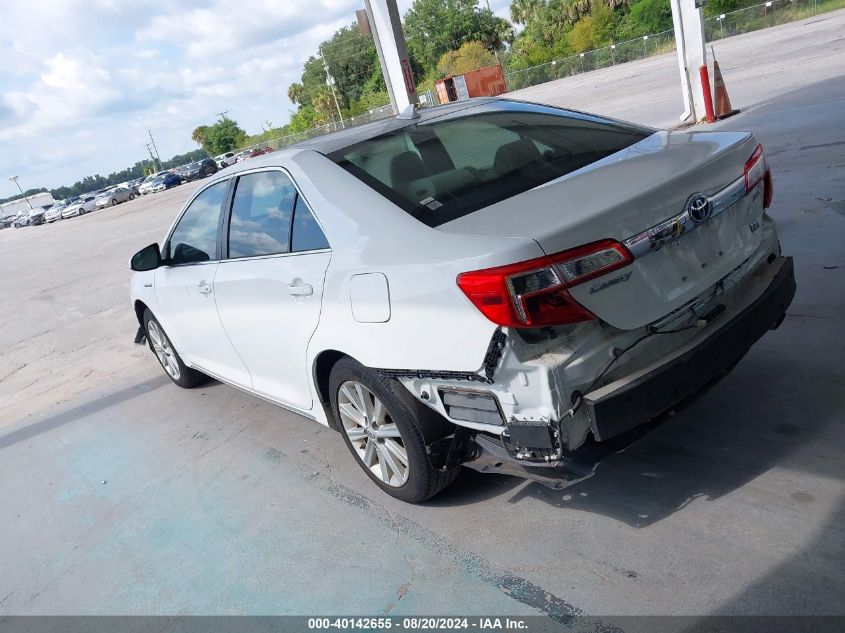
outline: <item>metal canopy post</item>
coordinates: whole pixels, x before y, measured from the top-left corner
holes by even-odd
[[[364,0],[370,28],[373,36],[394,114],[398,114],[410,104],[415,103],[417,96],[407,52],[405,39],[396,0]]]
[[[706,57],[702,10],[705,0],[671,0],[671,4],[683,99],[685,110],[679,119],[683,121],[692,117],[694,122],[705,120],[704,92],[699,77],[699,68],[706,63]]]

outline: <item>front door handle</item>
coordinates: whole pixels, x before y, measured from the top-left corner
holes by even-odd
[[[211,294],[212,290],[211,286],[207,282],[203,280],[198,285],[198,290],[201,294],[206,295]]]
[[[301,297],[313,295],[313,287],[309,284],[303,283],[301,279],[295,279],[292,284],[285,287],[286,294]]]

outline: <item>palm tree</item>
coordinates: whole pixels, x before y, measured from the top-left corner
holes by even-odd
[[[527,24],[531,19],[537,15],[544,5],[544,0],[513,0],[510,6],[510,13],[512,22],[519,24]]]
[[[208,126],[203,125],[194,129],[190,138],[200,146],[202,146],[203,142],[208,130]]]
[[[303,96],[304,92],[304,87],[301,83],[293,82],[289,87],[287,93],[290,101],[295,104],[299,104]]]

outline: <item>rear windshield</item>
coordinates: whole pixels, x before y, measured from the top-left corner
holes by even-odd
[[[623,149],[649,136],[651,130],[587,115],[538,106],[530,106],[512,110],[498,110],[434,120],[409,126],[336,151],[329,155],[332,160],[428,226],[435,227],[478,210],[565,175]]]

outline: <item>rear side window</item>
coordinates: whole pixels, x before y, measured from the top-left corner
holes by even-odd
[[[228,258],[238,258],[306,251],[328,248],[328,243],[305,200],[301,197],[293,183],[285,173],[278,171],[269,171],[245,175],[239,178],[235,192],[229,226],[228,247]]]
[[[275,171],[267,171],[243,176],[239,178],[234,198],[229,228],[229,258],[236,258],[285,253],[289,252],[291,224],[297,193],[295,186],[283,172]]]
[[[328,248],[329,245],[321,229],[304,199],[299,195],[295,207],[293,232],[292,241],[292,251],[297,252],[324,249]]]
[[[215,259],[219,218],[222,204],[229,181],[222,181],[207,188],[196,197],[185,211],[173,231],[169,240],[170,264],[196,263]]]
[[[328,157],[428,226],[437,226],[463,216],[565,175],[619,151],[649,136],[651,130],[588,115],[529,104],[519,104],[500,109],[423,121],[333,152]]]

